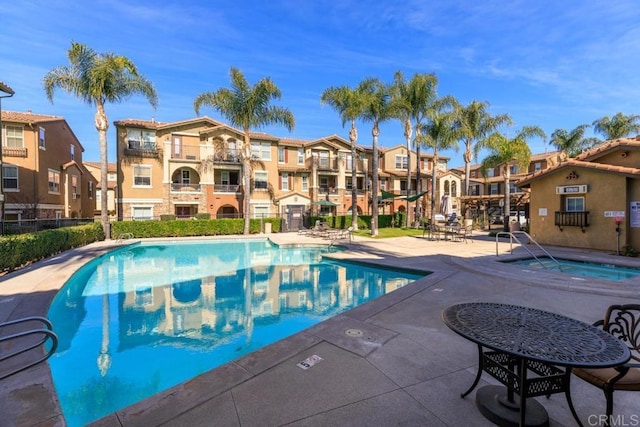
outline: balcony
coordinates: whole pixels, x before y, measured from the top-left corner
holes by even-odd
[[[201,188],[200,184],[178,183],[172,183],[171,186],[171,192],[174,193],[199,193],[201,192]]]
[[[173,160],[200,161],[200,147],[198,146],[183,145],[176,151],[175,147],[172,149],[171,158]]]
[[[334,187],[322,186],[323,185],[319,186],[319,193],[322,194],[338,194],[338,190]]]
[[[240,191],[240,185],[238,184],[215,184],[214,187],[214,192],[217,193],[239,193]]]
[[[6,147],[2,147],[2,155],[5,157],[21,157],[25,158],[29,155],[28,154],[27,148],[21,147],[8,147],[4,146]]]
[[[213,159],[214,163],[240,163],[240,158],[239,154],[237,150],[230,150],[226,152],[219,153],[213,154]]]
[[[155,142],[142,141],[134,140],[127,140],[127,146],[124,150],[124,156],[131,156],[144,157],[155,158],[159,157],[158,149]]]
[[[559,227],[560,231],[563,231],[563,227],[580,227],[583,233],[585,232],[585,228],[589,226],[589,211],[583,211],[567,212],[555,211],[555,225]]]

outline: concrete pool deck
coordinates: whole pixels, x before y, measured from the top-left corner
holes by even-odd
[[[342,242],[348,250],[331,254],[335,258],[431,272],[428,276],[391,293],[119,411],[93,423],[97,426],[255,426],[397,425],[410,426],[487,426],[492,424],[480,414],[474,403],[475,391],[464,400],[459,396],[473,381],[477,364],[476,345],[451,332],[441,321],[441,312],[446,306],[460,302],[487,301],[525,305],[560,313],[591,323],[602,316],[607,306],[614,303],[640,303],[640,278],[617,282],[573,278],[561,273],[534,271],[498,262],[527,254],[520,246],[502,242],[497,257],[495,240],[482,233],[469,242],[431,241],[416,236],[377,240],[357,236],[351,243]],[[49,304],[62,285],[84,263],[122,243],[110,242],[97,243],[56,256],[0,278],[0,322],[35,315],[46,315]],[[48,366],[44,363],[0,382],[0,426],[65,426],[60,410]],[[601,391],[574,376],[572,383],[572,398],[584,425],[598,425],[596,416],[604,413],[605,401]],[[546,247],[556,257],[640,267],[640,260],[596,252]],[[557,394],[548,399],[536,398],[548,410],[551,426],[575,425],[563,395]],[[640,409],[637,393],[616,391],[614,413],[629,422],[640,419]],[[329,243],[324,240],[292,234],[263,235],[278,244]],[[313,355],[321,357],[321,361],[306,371],[296,365]],[[494,381],[484,373],[480,386]],[[361,331],[360,337],[344,333],[354,329]]]

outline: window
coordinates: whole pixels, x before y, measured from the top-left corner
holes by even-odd
[[[351,155],[347,155],[346,162],[346,170],[352,170],[353,168],[353,159]]]
[[[72,145],[70,147],[70,160],[75,160],[75,147],[76,146]]]
[[[109,181],[116,181],[116,173],[110,172],[107,175],[108,182]]]
[[[284,163],[286,162],[286,158],[285,147],[278,147],[278,163]]]
[[[347,177],[345,178],[346,190],[347,190],[351,191],[353,187],[352,179],[351,177]]]
[[[305,164],[304,163],[304,149],[300,148],[302,149],[298,149],[298,160],[297,160],[299,165]]]
[[[88,183],[88,192],[87,192],[89,199],[93,199],[93,194],[94,190],[93,187],[93,183],[94,182],[90,181]]]
[[[454,197],[458,197],[457,190],[457,182],[452,180],[451,183],[451,196]]]
[[[540,162],[535,162],[534,165],[534,171],[540,171],[542,168],[542,163]]]
[[[139,129],[127,129],[127,145],[129,149],[140,150],[156,150],[156,137],[154,131],[150,131]]]
[[[385,179],[381,180],[380,181],[380,186],[381,190],[386,191],[387,189],[387,180]]]
[[[271,144],[267,142],[252,142],[251,144],[252,154],[252,158],[257,159],[271,161]]]
[[[438,163],[438,170],[446,171],[447,167],[447,165],[446,161],[442,160],[439,160]]]
[[[302,191],[308,191],[308,175],[303,175],[301,176],[302,182]]]
[[[289,174],[287,173],[282,173],[281,176],[281,189],[287,191],[289,190]]]
[[[486,176],[489,177],[494,177],[494,169],[492,168],[490,168],[486,170]]]
[[[565,201],[566,211],[569,212],[581,212],[585,211],[585,204],[584,197],[566,197]]]
[[[55,193],[59,194],[60,192],[60,171],[50,170],[48,172],[48,189],[49,193]]]
[[[509,190],[511,194],[516,193],[521,191],[516,187],[514,182],[510,182],[509,184],[510,190]]]
[[[182,179],[181,183],[184,184],[190,184],[190,171],[187,169],[183,169],[181,172]]]
[[[449,195],[451,194],[450,189],[450,182],[449,180],[445,180],[444,185],[444,193],[445,195]]]
[[[71,190],[73,199],[76,199],[78,195],[78,178],[76,175],[72,175],[71,178]]]
[[[329,166],[329,152],[327,151],[320,151],[319,154],[319,166],[324,168],[328,168]]]
[[[219,182],[223,185],[230,185],[230,181],[229,176],[230,176],[228,171],[222,171],[221,174],[221,182]]]
[[[133,220],[151,220],[153,217],[153,211],[152,207],[148,207],[132,206],[131,211]]]
[[[6,126],[6,142],[4,146],[14,148],[24,148],[24,142],[23,127],[15,126]]]
[[[396,155],[395,158],[395,169],[401,169],[405,170],[408,169],[408,157],[405,155]]]
[[[46,134],[45,128],[39,127],[39,148],[44,149],[45,149],[45,132]],[[73,156],[72,159],[73,161]]]
[[[266,171],[258,171],[254,172],[254,188],[257,189],[267,189],[268,187],[268,175]]]
[[[516,165],[512,165],[508,168],[510,168],[510,173],[513,174],[517,174],[518,172],[518,166]]]
[[[133,186],[146,187],[151,187],[151,165],[133,165],[133,173],[134,181]]]
[[[499,184],[497,183],[493,183],[491,184],[490,185],[490,192],[489,194],[493,195],[500,194],[499,189]]]
[[[18,166],[3,165],[2,168],[3,176],[3,189],[6,191],[17,190],[19,189],[18,182]]]
[[[269,216],[269,206],[267,205],[254,205],[254,218],[265,218]]]

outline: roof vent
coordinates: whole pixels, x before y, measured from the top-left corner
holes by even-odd
[[[626,158],[628,155],[629,154],[628,151],[623,151],[620,155],[621,157]]]

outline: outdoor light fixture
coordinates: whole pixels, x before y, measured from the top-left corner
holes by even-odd
[[[3,146],[2,115],[1,99],[11,97],[15,94],[12,88],[0,81],[0,92],[2,92],[2,95],[0,95],[0,235],[4,235],[5,213],[5,197],[3,183],[4,185],[3,168]]]

